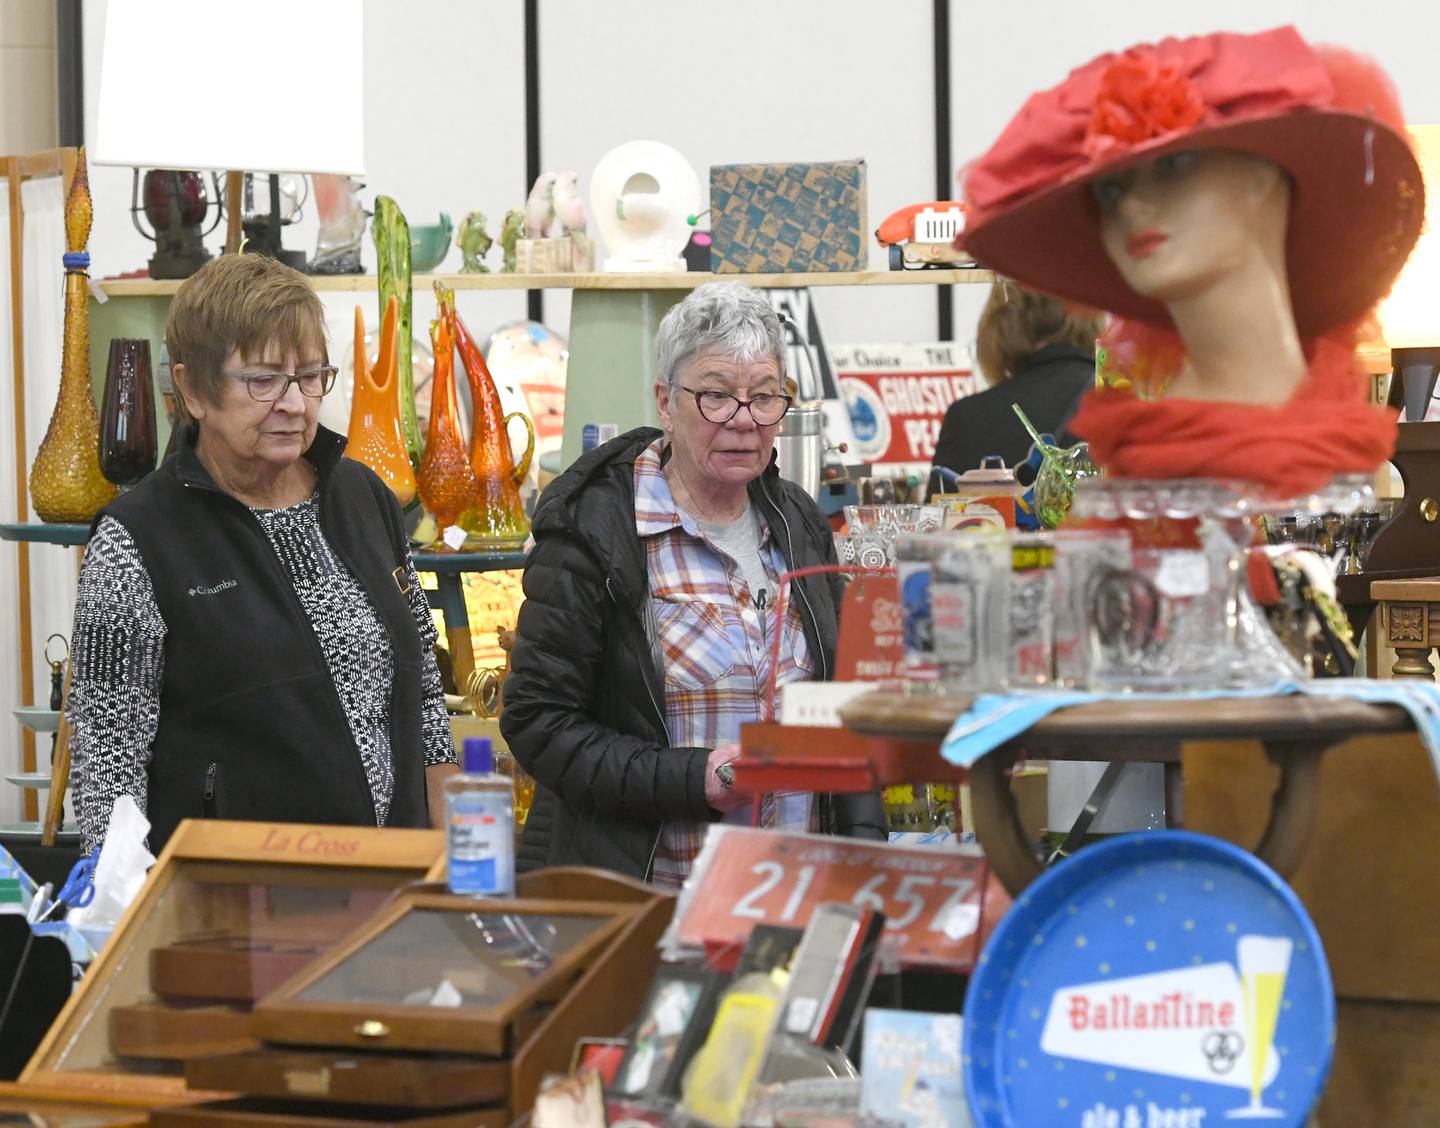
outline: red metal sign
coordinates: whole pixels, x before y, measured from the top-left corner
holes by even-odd
[[[1009,902],[988,887],[988,869],[982,856],[954,846],[902,846],[815,835],[792,834],[724,825],[712,826],[666,942],[668,947],[693,950],[742,947],[754,925],[764,923],[803,928],[819,904],[842,901],[885,913],[887,934],[897,941],[903,966],[967,972],[979,954],[982,934]]]

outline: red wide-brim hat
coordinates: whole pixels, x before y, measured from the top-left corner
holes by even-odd
[[[1086,185],[1095,178],[1179,150],[1224,149],[1263,157],[1282,167],[1293,179],[1287,247],[1288,277],[1298,330],[1307,339],[1362,318],[1387,293],[1421,231],[1425,191],[1393,87],[1375,63],[1351,53],[1309,46],[1291,26],[1251,35],[1224,33],[1145,45],[1097,59],[1074,72],[1060,85],[1032,96],[989,151],[968,170],[964,186],[970,209],[963,245],[979,262],[1026,285],[1071,301],[1151,323],[1170,325],[1165,306],[1136,294],[1121,277],[1101,244],[1098,208]]]

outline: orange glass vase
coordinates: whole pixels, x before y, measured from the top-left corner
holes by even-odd
[[[467,547],[487,551],[503,551],[521,548],[529,535],[530,523],[525,513],[519,487],[528,472],[535,445],[535,432],[530,420],[523,412],[504,414],[495,385],[479,349],[455,310],[453,291],[436,282],[435,288],[441,317],[449,319],[454,328],[455,341],[470,384],[473,408],[470,455],[475,484],[474,505],[461,516],[461,524],[468,534]],[[518,418],[524,423],[528,436],[526,450],[518,465],[514,459],[508,432],[510,421]]]
[[[459,423],[459,411],[454,372],[455,339],[452,319],[442,313],[430,324],[434,356],[434,370],[428,435],[418,475],[419,493],[424,504],[436,521],[440,539],[431,547],[437,551],[449,546],[444,543],[444,534],[472,504],[475,492],[475,478]]]
[[[355,373],[347,455],[371,468],[395,495],[402,508],[411,504],[417,492],[417,483],[405,443],[398,392],[398,299],[392,294],[387,303],[380,333],[379,354],[373,369],[366,364],[365,327],[362,309],[358,304],[355,309],[354,339]]]
[[[36,514],[47,523],[88,523],[104,505],[115,498],[118,489],[102,475],[99,458],[99,427],[90,376],[88,326],[88,255],[86,251],[92,220],[92,208],[83,146],[80,150],[65,209],[66,244],[62,365],[59,396],[30,473],[30,492]]]

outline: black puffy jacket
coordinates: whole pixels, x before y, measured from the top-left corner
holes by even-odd
[[[634,526],[634,458],[662,432],[639,427],[582,456],[544,491],[533,522],[534,545],[529,557],[500,726],[512,752],[537,781],[536,798],[524,831],[518,864],[522,870],[566,863],[599,866],[647,878],[663,822],[673,819],[704,823],[714,817],[703,796],[708,748],[670,748],[665,727],[663,675],[654,662],[644,624],[644,602],[648,597],[646,552]],[[831,532],[814,502],[796,486],[780,478],[773,463],[748,489],[790,568],[835,561]],[[843,579],[821,575],[797,580],[793,591],[820,679],[831,677]],[[829,832],[884,839],[886,820],[877,794],[821,797],[821,826]]]

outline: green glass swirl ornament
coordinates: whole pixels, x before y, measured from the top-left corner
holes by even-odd
[[[397,298],[399,306],[398,338],[398,391],[400,402],[402,427],[406,448],[413,466],[419,466],[422,447],[415,402],[412,357],[412,286],[410,252],[411,246],[408,222],[393,198],[381,195],[376,198],[372,234],[376,246],[379,306],[382,315],[392,294]]]

